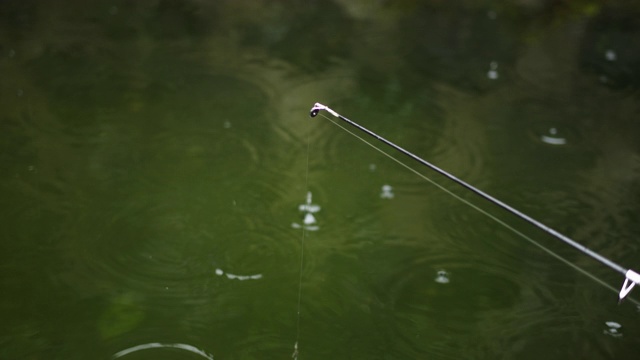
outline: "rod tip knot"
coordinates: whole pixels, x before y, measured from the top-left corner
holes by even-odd
[[[334,111],[328,107],[320,103],[315,103],[313,107],[311,108],[310,112],[310,116],[312,117],[316,117],[322,109],[328,112],[332,115],[339,118],[339,114]]]
[[[310,117],[316,117],[320,111],[326,108],[327,107],[319,103],[315,103],[313,107],[311,108],[310,113]]]

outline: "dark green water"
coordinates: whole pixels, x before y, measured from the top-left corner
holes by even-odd
[[[640,350],[640,308],[633,299],[616,304],[623,276],[416,165],[416,169],[608,284],[604,286],[413,174],[320,116],[310,120],[308,111],[317,100],[629,269],[640,269],[640,7],[632,3],[529,1],[506,6],[491,2],[370,3],[366,1],[304,2],[97,1],[33,2],[0,1],[0,270],[0,359],[290,359],[297,339],[301,359],[633,359]],[[308,191],[315,207],[301,245]]]

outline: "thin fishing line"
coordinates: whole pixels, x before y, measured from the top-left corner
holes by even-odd
[[[304,258],[304,246],[306,235],[306,227],[303,223],[300,244],[300,258],[299,281],[298,291],[297,308],[296,333],[296,340],[294,344],[294,348],[292,356],[294,360],[298,360],[298,346],[300,334],[301,305],[302,289],[303,272]],[[308,194],[309,188],[308,182],[309,174],[309,169],[310,147],[311,142],[310,139],[310,121],[307,126],[307,150],[306,159],[305,182],[305,188]]]
[[[317,103],[312,107],[310,114],[313,117],[317,116],[321,110],[325,110],[335,117],[362,131],[415,160],[452,181],[469,190],[488,201],[515,215],[573,247],[606,265],[612,269],[625,275],[625,279],[619,294],[620,301],[626,297],[636,284],[640,284],[640,274],[631,269],[626,269],[612,261],[538,221],[484,192],[461,180],[447,172],[367,129],[350,120],[324,105]],[[474,205],[450,192],[429,179],[425,179],[455,197],[489,217],[543,249],[550,254],[577,269],[587,276],[588,273],[580,269],[526,236],[512,227]],[[421,174],[374,146],[358,136],[343,128],[345,130],[387,156],[424,178]],[[339,126],[342,127],[324,115],[322,116]],[[600,283],[607,284],[600,280],[597,280]],[[595,276],[588,276],[596,280]]]
[[[589,272],[572,263],[563,257],[537,242],[530,237],[516,229],[512,226],[481,208],[444,187],[425,175],[399,160],[341,125],[327,116],[320,115],[332,123],[395,162],[418,176],[459,201],[486,216],[500,225],[518,235],[562,262],[580,272],[600,284],[616,293],[618,290]]]

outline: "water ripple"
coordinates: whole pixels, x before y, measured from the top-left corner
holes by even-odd
[[[194,346],[188,344],[176,343],[157,343],[148,343],[134,346],[120,351],[116,353],[111,357],[114,359],[125,357],[133,353],[146,350],[158,349],[162,350],[163,349],[171,350],[175,349],[185,351],[189,353],[194,354],[198,356],[206,359],[213,360],[214,356]]]
[[[546,121],[548,122],[540,122],[532,124],[528,130],[529,135],[532,141],[558,147],[567,145],[576,146],[582,140],[580,135],[576,128],[570,125],[559,122],[554,123]]]

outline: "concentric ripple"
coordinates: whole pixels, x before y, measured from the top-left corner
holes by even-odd
[[[159,343],[149,343],[137,345],[120,351],[116,353],[112,356],[112,359],[124,358],[128,359],[132,358],[132,354],[143,351],[153,350],[153,352],[158,353],[164,358],[176,350],[197,356],[198,357],[210,360],[214,360],[214,356],[192,345],[179,343]],[[178,358],[184,358],[183,356]]]

